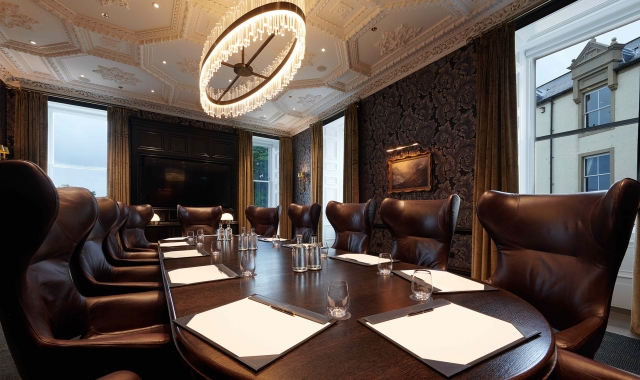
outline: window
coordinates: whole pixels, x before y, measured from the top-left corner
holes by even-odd
[[[611,122],[611,114],[610,110],[611,100],[611,90],[606,86],[604,87],[589,93],[584,96],[584,127],[591,127],[609,123]]]
[[[276,207],[279,203],[279,140],[253,136],[253,158],[254,180],[254,205],[261,207]]]
[[[57,187],[64,187],[69,186],[86,188],[96,196],[107,196],[107,111],[49,101],[48,106],[48,121],[49,125],[48,144],[48,174]]]
[[[584,159],[584,169],[583,190],[587,192],[593,191],[608,190],[610,186],[610,153],[586,157]]]

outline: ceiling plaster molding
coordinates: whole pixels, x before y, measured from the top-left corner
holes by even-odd
[[[69,43],[61,43],[42,46],[35,46],[30,44],[13,41],[1,43],[0,46],[17,51],[34,55],[41,57],[58,57],[81,53],[81,49]]]
[[[40,22],[32,18],[23,12],[19,5],[14,4],[6,2],[0,2],[0,23],[10,29],[18,28],[22,28],[31,31],[35,31],[33,25]]]
[[[50,72],[54,74],[56,79],[62,81],[66,78],[64,76],[61,72],[59,68],[55,63],[54,58],[46,58],[42,57],[40,58],[43,62],[48,68]]]
[[[91,71],[101,75],[104,80],[111,80],[120,85],[128,85],[137,86],[138,83],[142,83],[143,81],[135,77],[135,73],[126,72],[117,66],[113,67],[106,67],[98,64],[98,69]]]
[[[129,0],[95,0],[99,3],[104,6],[110,5],[112,4],[121,6],[126,8],[129,9]]]
[[[373,45],[380,48],[380,55],[384,55],[389,54],[405,46],[407,42],[411,41],[417,37],[422,27],[409,28],[403,24],[400,24],[396,29],[384,31],[380,40]]]
[[[178,85],[177,81],[163,71],[159,69],[153,65],[153,49],[149,46],[140,46],[139,50],[142,57],[142,60],[139,66],[145,71],[162,82],[170,85],[174,87]]]
[[[469,17],[474,8],[473,7],[468,5],[462,1],[460,0],[443,0],[454,7],[461,13],[466,17]]]

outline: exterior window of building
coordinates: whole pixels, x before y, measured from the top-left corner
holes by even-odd
[[[57,187],[84,187],[90,191],[96,196],[107,196],[107,110],[102,110],[66,104],[50,101],[48,105],[48,174]]]
[[[610,186],[610,153],[586,157],[584,159],[584,172],[583,189],[587,192],[593,191],[608,190]]]
[[[254,179],[254,205],[262,207],[276,207],[279,203],[279,140],[257,137],[253,136],[253,157]]]
[[[584,127],[591,127],[609,123],[611,122],[611,90],[606,86],[592,92],[588,93],[584,96]]]

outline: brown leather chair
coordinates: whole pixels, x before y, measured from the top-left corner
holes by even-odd
[[[252,205],[246,206],[245,213],[246,217],[257,235],[272,237],[272,236],[277,234],[281,209],[280,205],[274,208],[259,207]]]
[[[386,198],[381,205],[380,214],[382,221],[390,232],[393,238],[392,257],[401,261],[440,270],[447,270],[448,258],[457,220],[460,200],[457,194],[452,194],[447,199],[437,200],[401,200]]]
[[[627,248],[640,202],[640,183],[630,179],[625,179],[616,183],[607,191],[562,195],[525,195],[488,191],[481,196],[477,206],[477,217],[498,248],[497,268],[487,282],[516,294],[537,308],[552,326],[559,331],[554,336],[558,347],[592,358],[600,345],[606,329],[613,290],[618,271]]]
[[[158,248],[158,244],[148,242],[145,235],[145,228],[154,216],[154,211],[152,205],[127,205],[118,201],[120,212],[124,214],[126,221],[120,229],[119,234],[123,247],[127,251],[148,251],[157,252]]]
[[[366,254],[371,237],[376,206],[376,202],[373,198],[364,203],[342,203],[331,201],[326,206],[326,215],[328,220],[336,232],[336,238],[332,248],[345,251],[362,253]]]
[[[113,373],[112,373],[102,377],[97,380],[142,380],[138,375],[132,372],[128,371],[118,371]]]
[[[117,202],[118,210],[118,219],[107,235],[106,241],[103,247],[108,262],[115,266],[128,266],[151,265],[159,265],[158,251],[127,251],[123,250],[118,235],[121,228],[127,220],[128,213],[121,211],[126,209],[126,205],[121,202]]]
[[[188,231],[195,231],[202,229],[205,234],[210,235],[214,234],[219,225],[223,211],[222,206],[210,207],[184,207],[178,204],[177,209],[178,218],[182,227],[182,235],[186,236]]]
[[[569,351],[559,348],[557,351],[557,359],[552,378],[558,380],[640,380],[639,376],[609,366]]]
[[[97,215],[97,205],[95,199],[88,190],[79,188],[62,188],[57,191],[45,173],[34,164],[24,161],[11,160],[0,162],[0,208],[13,219],[0,230],[0,239],[5,242],[20,241],[9,252],[5,247],[0,273],[0,318],[6,339],[19,373],[23,379],[61,378],[68,379],[97,378],[124,368],[139,373],[142,377],[157,378],[179,374],[179,363],[170,335],[163,293],[155,291],[103,297],[84,297],[77,291],[69,271],[69,261],[74,251],[79,249],[95,223]]]
[[[294,240],[297,235],[302,235],[302,243],[309,243],[312,235],[316,235],[318,227],[319,220],[321,213],[321,207],[319,204],[315,203],[309,206],[305,206],[292,203],[288,209],[288,215],[294,228]]]
[[[72,256],[71,265],[72,272],[76,286],[83,295],[88,296],[119,294],[162,289],[162,282],[159,265],[113,267],[107,260],[104,248],[107,244],[106,238],[109,232],[118,221],[119,210],[116,202],[110,198],[101,197],[96,199],[98,206],[98,218],[94,226],[81,249]]]

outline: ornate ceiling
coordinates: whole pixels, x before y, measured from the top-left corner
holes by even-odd
[[[11,86],[36,89],[69,96],[219,123],[279,135],[295,134],[316,120],[330,116],[357,99],[367,96],[463,45],[483,31],[530,8],[541,0],[309,0],[306,7],[307,21],[307,49],[303,64],[288,87],[275,98],[254,111],[233,119],[212,119],[203,112],[199,103],[198,85],[199,63],[204,42],[217,21],[236,0],[0,0],[0,77]],[[222,71],[214,80],[224,83],[228,80]],[[274,43],[272,55],[278,54],[278,45]]]

